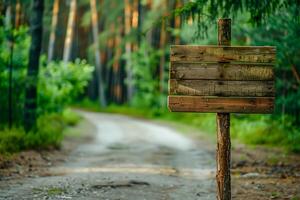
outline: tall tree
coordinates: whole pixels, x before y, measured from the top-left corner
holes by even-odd
[[[29,61],[27,73],[27,80],[25,94],[24,117],[24,126],[26,131],[30,130],[36,125],[37,113],[37,85],[38,81],[39,61],[41,49],[42,38],[43,24],[42,25],[43,20],[44,0],[33,0],[33,4],[32,8],[30,30],[31,28],[31,44],[29,54]]]
[[[164,0],[162,3],[162,7],[164,11],[164,12],[163,16],[166,18],[163,18],[161,26],[160,39],[159,48],[163,51],[163,55],[161,55],[160,60],[160,92],[163,93],[164,91],[164,80],[165,72],[164,72],[166,60],[165,62],[165,50],[167,39],[167,34],[166,27],[168,12],[168,0]]]
[[[175,30],[179,30],[181,25],[181,21],[180,16],[175,16],[174,22],[174,26]],[[175,41],[173,42],[177,45],[181,44],[180,43],[180,35],[178,32],[175,36]],[[178,8],[182,7],[182,0],[176,0],[175,5],[175,9],[180,9]]]
[[[128,58],[127,57],[126,63],[127,81],[127,94],[128,100],[129,102],[132,98],[133,94],[133,79],[131,59],[130,56],[131,58],[132,45],[128,38],[130,34],[132,24],[131,15],[133,19],[134,16],[132,16],[132,6],[129,0],[124,0],[124,16],[125,24],[124,31],[125,29],[125,34],[127,37],[127,39],[125,45],[125,51]]]
[[[122,85],[123,83],[122,77],[123,79],[122,72],[123,72],[121,62],[120,64],[120,59],[122,54],[121,37],[123,29],[122,23],[122,18],[123,17],[119,16],[118,21],[115,28],[116,32],[115,31],[114,46],[114,50],[115,48],[114,55],[114,61],[112,66],[113,74],[113,80],[112,82],[113,86],[112,90],[113,94],[113,98],[114,102],[119,104],[122,103],[124,94]]]
[[[96,76],[98,84],[98,94],[99,102],[102,107],[105,107],[107,103],[106,102],[104,87],[104,83],[102,74],[103,72],[101,60],[101,57],[99,43],[99,39],[98,20],[97,7],[96,0],[90,0],[91,13],[92,21],[92,26],[93,34],[95,59],[96,71]]]
[[[56,29],[58,20],[59,4],[59,0],[54,0],[53,8],[52,13],[52,21],[50,35],[48,50],[48,62],[50,62],[53,58],[54,49],[55,45]]]
[[[15,13],[16,11],[15,24],[15,28],[18,28],[20,26],[21,22],[21,4],[19,0],[17,0],[16,4]]]
[[[71,53],[73,37],[74,36],[75,20],[76,15],[77,1],[75,0],[71,0],[69,15],[68,19],[67,32],[66,34],[64,47],[63,60],[64,62],[68,62],[71,58]]]

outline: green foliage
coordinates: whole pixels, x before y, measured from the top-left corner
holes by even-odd
[[[84,60],[77,59],[74,63],[54,62],[49,63],[47,66],[42,67],[39,76],[39,114],[53,112],[60,112],[77,97],[82,93],[84,89],[87,85],[91,77],[94,68],[86,63]]]
[[[37,122],[37,126],[35,130],[28,133],[26,133],[22,127],[16,128],[0,130],[0,153],[13,153],[29,149],[43,149],[60,148],[61,143],[64,137],[66,128],[78,124],[81,118],[78,114],[69,109],[65,109],[62,114],[53,113],[44,115],[39,117]]]
[[[1,131],[0,132],[0,153],[17,152],[24,149],[25,148],[24,139],[26,135],[25,131],[23,129],[17,128],[13,128],[11,129],[5,129]]]
[[[274,146],[285,149],[291,152],[300,152],[300,130],[293,125],[293,119],[287,116],[286,123],[282,123],[281,118],[276,118],[269,116],[254,115],[246,116],[236,116],[236,115],[232,117],[231,129],[232,137],[239,139],[245,143],[252,144],[261,144],[270,146]]]
[[[300,95],[300,85],[292,69],[296,69],[297,73],[300,74],[300,60],[299,56],[300,52],[300,21],[295,21],[292,13],[299,9],[295,7],[292,7],[288,9],[283,9],[277,14],[270,17],[266,26],[252,27],[247,26],[247,23],[243,22],[242,20],[237,23],[235,30],[237,38],[244,38],[246,45],[271,45],[276,46],[277,50],[276,65],[276,89],[277,93],[276,104],[276,115],[283,115],[287,114],[296,117],[296,122],[299,126],[300,118],[300,101],[299,103]]]
[[[73,101],[81,94],[91,78],[92,77],[93,67],[87,64],[86,61],[77,59],[74,63],[52,62],[48,64],[45,64],[45,57],[41,59],[41,64],[38,83],[38,114],[41,115],[52,112],[62,112],[66,105]],[[19,30],[13,30],[14,42],[13,48],[12,95],[13,99],[12,101],[13,109],[12,113],[14,125],[19,127],[22,123],[25,89],[24,84],[31,80],[26,80],[26,76],[28,61],[28,56],[30,40],[27,27],[19,27]],[[11,54],[10,45],[8,38],[10,32],[4,29],[4,27],[0,27],[0,94],[0,109],[1,113],[8,113],[8,90],[9,84],[8,80],[9,68]],[[0,114],[0,129],[5,127],[8,116],[4,114]]]
[[[19,125],[18,120],[15,120],[22,118],[22,112],[20,112],[23,108],[24,90],[26,71],[28,60],[28,51],[30,43],[30,38],[27,34],[29,28],[20,26],[18,30],[12,30],[13,38],[13,48],[12,73],[13,77],[12,81],[13,89],[13,97],[12,101],[13,107],[13,116],[17,125]],[[0,26],[0,89],[0,113],[8,113],[8,93],[9,81],[8,83],[9,75],[9,69],[11,53],[11,44],[8,39],[11,35],[11,31],[6,30]],[[1,114],[0,117],[0,129],[7,121],[7,115]]]
[[[197,0],[195,1],[187,2],[184,6],[175,10],[173,14],[182,16],[186,20],[191,16],[197,23],[198,29],[197,36],[206,36],[206,32],[212,23],[214,23],[219,18],[234,18],[239,15],[249,14],[249,18],[247,20],[253,25],[260,25],[265,23],[269,16],[271,16],[277,13],[281,13],[283,7],[284,8],[299,7],[300,3],[296,0],[274,0],[270,1],[256,0],[243,0],[239,1],[223,0]],[[291,13],[293,17],[293,21],[300,21],[300,16],[299,9],[295,9]]]
[[[26,134],[23,128],[19,128],[5,129],[0,132],[0,153],[11,153],[18,152],[22,150],[31,149],[37,149],[58,148],[63,138],[63,132],[65,124],[61,116],[57,114],[52,114],[48,115],[42,116],[38,119],[37,130],[27,133]]]
[[[38,119],[37,124],[37,131],[35,132],[28,132],[24,138],[24,144],[25,148],[30,149],[41,149],[55,147],[53,148],[58,148],[63,138],[63,132],[65,124],[64,123],[62,116],[57,114],[51,114],[43,116],[42,116]]]
[[[71,126],[75,126],[82,118],[79,114],[75,112],[70,109],[65,109],[62,114],[63,120],[66,124],[66,125]]]
[[[151,107],[153,108],[158,107],[161,105],[163,98],[159,91],[159,81],[157,73],[157,67],[159,60],[160,52],[158,52],[147,43],[148,42],[143,42],[140,47],[137,51],[131,53],[131,57],[126,59],[131,59],[132,65],[131,69],[134,77],[133,83],[136,90],[135,95],[131,103],[133,106],[142,107]]]

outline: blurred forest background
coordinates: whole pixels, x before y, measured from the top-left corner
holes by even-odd
[[[217,19],[221,17],[232,17],[232,45],[265,45],[277,47],[276,76],[276,109],[273,115],[244,115],[232,114],[232,137],[249,144],[261,144],[279,147],[291,152],[300,152],[300,17],[299,10],[300,2],[296,0],[244,0],[240,1],[224,0],[97,0],[0,0],[0,153],[14,152],[30,148],[46,148],[50,146],[59,147],[65,127],[76,124],[80,118],[68,108],[77,107],[98,111],[113,112],[148,118],[154,118],[188,124],[210,133],[215,134],[215,114],[169,113],[166,107],[168,84],[169,47],[173,44],[217,44]]]

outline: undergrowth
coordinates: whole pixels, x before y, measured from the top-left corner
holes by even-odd
[[[61,114],[56,113],[50,114],[46,114],[40,117],[37,122],[37,126],[35,130],[30,132],[26,133],[23,128],[18,127],[14,127],[10,129],[6,128],[0,131],[0,153],[2,154],[13,153],[29,149],[38,149],[36,150],[44,149],[59,148],[63,139],[64,135],[64,131],[67,126],[73,126],[77,124],[80,120],[80,116],[72,111],[67,109]]]

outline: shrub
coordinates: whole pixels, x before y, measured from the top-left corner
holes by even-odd
[[[13,152],[17,152],[23,149],[24,149],[24,141],[25,135],[26,135],[24,130],[20,128],[14,128],[10,129],[5,129],[2,131],[0,131],[0,153]]]
[[[26,149],[42,149],[55,147],[53,148],[59,148],[62,140],[63,138],[63,133],[64,127],[65,125],[62,117],[58,114],[51,114],[40,117],[37,122],[37,128],[36,132],[30,132],[25,136],[24,141]]]
[[[40,149],[59,148],[63,137],[63,132],[66,125],[65,120],[64,122],[64,117],[58,114],[52,113],[54,114],[49,114],[39,117],[36,130],[33,131],[26,134],[23,128],[19,128],[5,129],[0,132],[0,153],[11,153],[18,152],[22,150],[31,149]]]
[[[70,126],[74,126],[80,121],[81,117],[82,116],[78,115],[75,111],[74,113],[71,109],[65,109],[62,114],[63,119],[66,124],[66,125]]]
[[[76,97],[82,93],[84,89],[87,85],[92,75],[94,68],[86,63],[86,61],[77,59],[74,63],[70,62],[66,64],[67,63],[61,62],[51,62],[46,66],[41,68],[39,76],[39,105],[40,109],[38,113],[43,114],[51,112],[62,112],[66,105],[70,104]]]

